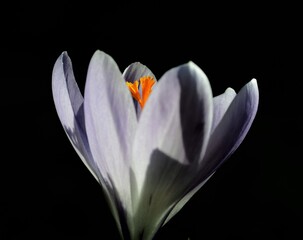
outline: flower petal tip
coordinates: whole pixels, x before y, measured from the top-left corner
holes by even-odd
[[[252,84],[256,86],[257,86],[257,81],[254,77],[250,82]]]
[[[106,55],[106,53],[100,50],[96,50],[93,55],[91,59],[91,60],[101,58],[105,55]]]
[[[201,69],[200,68],[200,67],[192,61],[188,61],[190,62],[187,62],[187,64],[185,64],[187,67],[193,69],[194,68],[198,69],[203,70]]]
[[[102,51],[100,50],[96,50],[93,55],[92,58],[93,58],[100,55],[101,53],[102,55]]]
[[[191,70],[195,70],[192,72],[198,72],[206,79],[208,79],[206,75],[202,69],[195,63],[193,61],[189,61],[185,64],[184,65],[185,67]]]
[[[256,79],[254,78],[247,84],[248,88],[250,88],[253,92],[254,90],[254,93],[258,95],[259,90],[258,89],[258,84]]]
[[[67,51],[63,51],[60,56],[61,57],[59,57],[62,63],[63,64],[64,64],[69,60],[71,59],[69,57]]]
[[[258,84],[256,79],[254,78],[246,85],[251,89],[253,89],[257,94],[258,92]]]
[[[247,99],[246,103],[250,105],[250,108],[249,108],[253,116],[255,116],[258,108],[259,102],[259,91],[257,81],[254,77],[251,81],[246,84],[243,88],[243,90],[245,90],[247,95]]]
[[[236,95],[236,93],[234,89],[230,87],[228,87],[225,91],[225,93],[229,93],[235,95]]]

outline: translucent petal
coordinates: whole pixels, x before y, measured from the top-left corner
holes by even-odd
[[[52,80],[52,89],[53,97],[56,109],[60,120],[66,133],[79,156],[84,163],[96,179],[99,181],[98,173],[98,169],[92,157],[88,143],[84,124],[83,109],[83,98],[75,80],[72,68],[72,62],[65,51],[57,60],[55,64],[53,69]]]
[[[126,86],[122,75],[113,59],[105,53],[100,51],[96,51],[91,60],[88,71],[87,79],[85,87],[84,105],[85,115],[85,124],[87,131],[88,139],[92,154],[103,177],[112,184],[114,191],[117,195],[117,200],[121,200],[121,207],[126,211],[131,211],[130,186],[130,163],[132,144],[134,137],[137,124],[136,115],[131,96]]]
[[[135,226],[144,228],[144,236],[149,236],[154,230],[158,226],[162,225],[162,221],[169,209],[184,193],[195,177],[197,166],[203,155],[207,144],[211,128],[212,114],[212,92],[207,78],[200,68],[193,63],[191,62],[172,69],[164,74],[155,87],[143,110],[139,121],[138,128],[135,138],[132,167],[137,184],[136,189],[137,196],[132,199],[139,199],[139,202],[134,202],[136,221]]]
[[[244,139],[256,115],[257,110],[259,101],[259,93],[256,79],[253,79],[243,87],[234,99],[227,110],[222,119],[213,132],[210,138],[206,153],[201,166],[202,171],[201,174],[202,178],[204,178],[211,173],[221,165],[238,147]]]

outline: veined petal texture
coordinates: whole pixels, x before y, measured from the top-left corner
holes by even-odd
[[[193,62],[188,63],[172,69],[165,73],[156,86],[147,102],[145,107],[141,114],[135,139],[133,150],[132,167],[137,184],[136,188],[138,196],[132,199],[138,199],[138,202],[133,202],[136,219],[135,226],[144,228],[144,238],[148,239],[149,234],[162,224],[163,217],[173,205],[182,195],[194,177],[197,170],[197,166],[206,148],[211,128],[212,114],[212,92],[207,78],[200,68],[198,68]]]
[[[258,82],[254,79],[242,87],[238,94],[234,98],[221,120],[213,131],[210,138],[209,143],[206,154],[202,162],[201,167],[201,176],[206,176],[210,174],[222,164],[238,147],[241,143],[245,137],[256,115],[258,107],[259,101],[259,93],[257,83]]]
[[[88,71],[87,79],[85,87],[84,103],[85,119],[85,123],[88,139],[92,154],[103,177],[107,181],[112,185],[118,201],[121,201],[121,205],[127,212],[131,211],[130,184],[129,180],[130,170],[130,164],[132,144],[134,137],[137,124],[137,120],[132,98],[130,93],[126,87],[125,82],[117,65],[110,56],[100,51],[96,51],[91,60]]]
[[[101,51],[96,51],[90,61],[83,98],[75,80],[71,61],[66,52],[59,57],[54,66],[52,77],[52,88],[55,105],[59,118],[70,141],[84,163],[102,186],[122,236],[126,240],[151,240],[158,229],[169,221],[211,177],[219,166],[236,150],[245,137],[256,115],[259,102],[258,82],[254,79],[241,88],[238,94],[230,87],[224,93],[213,98],[210,84],[206,75],[196,64],[190,62],[168,70],[155,85],[156,78],[150,69],[138,62],[129,65],[122,74],[113,58]],[[124,82],[133,82],[147,76],[153,77],[141,79],[142,89],[138,85]]]
[[[91,155],[87,139],[84,123],[83,98],[81,93],[75,80],[71,61],[66,52],[63,52],[57,60],[54,66],[52,76],[52,89],[53,97],[56,109],[60,120],[66,133],[74,148],[80,157],[83,162],[87,167],[96,179],[98,182],[100,179],[100,175],[97,167]]]

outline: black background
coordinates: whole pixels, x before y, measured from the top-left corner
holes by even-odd
[[[67,51],[72,60],[75,74],[79,85],[83,91],[88,63],[95,50],[100,49],[111,55],[122,70],[134,61],[139,61],[148,66],[158,78],[168,69],[191,60],[201,67],[210,80],[214,95],[220,94],[228,87],[232,87],[237,91],[254,77],[259,81],[260,103],[258,113],[250,131],[241,146],[169,224],[160,230],[155,239],[228,239],[302,239],[303,207],[303,166],[301,153],[302,143],[302,106],[301,101],[302,64],[299,34],[302,30],[297,6],[280,4],[267,5],[250,2],[243,4],[198,3],[186,1],[169,5],[154,1],[129,1],[105,3],[100,2],[96,5],[62,1],[43,2],[37,3],[16,3],[2,8],[1,21],[1,127],[0,204],[0,239],[119,239],[116,226],[102,194],[101,189],[72,148],[57,117],[52,98],[51,87],[51,75],[53,66],[57,58],[63,51]]]

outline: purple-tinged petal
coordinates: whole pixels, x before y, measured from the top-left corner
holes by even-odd
[[[192,163],[200,157],[200,153],[205,151],[210,133],[213,110],[212,101],[212,93],[208,79],[201,69],[195,63],[190,62],[172,69],[165,73],[164,75],[154,88],[144,108],[139,122],[134,145],[134,156],[139,153],[143,156],[135,157],[139,159],[133,163],[133,167],[138,168],[136,177],[143,181],[147,167],[150,162],[149,155],[157,148],[183,164]]]
[[[95,178],[100,181],[98,170],[95,164],[91,155],[89,147],[85,130],[83,114],[83,98],[75,80],[72,68],[72,62],[65,51],[57,60],[54,66],[52,76],[52,89],[53,97],[56,109],[60,120],[67,135],[73,146],[83,162],[87,167]]]
[[[214,103],[214,116],[212,128],[212,132],[217,127],[236,95],[235,91],[231,88],[227,88],[223,94],[217,96],[213,99]],[[205,175],[200,173],[208,173],[207,169],[212,166],[211,169],[215,169],[216,164],[209,164],[207,168],[202,168],[199,175],[204,177],[200,178],[203,182],[197,182],[198,185],[191,190],[176,204],[168,216],[164,224],[163,225],[167,223],[175,214],[179,212],[182,208],[200,188],[212,177],[215,172],[213,170],[209,176],[205,180]],[[246,134],[251,124],[256,113],[257,108],[258,104],[258,90],[256,85],[254,84],[254,80],[249,84],[253,84],[252,86],[247,85],[242,91],[243,92],[245,88],[248,88],[248,91],[253,91],[249,93],[251,93],[251,98],[254,100],[248,100],[249,102],[252,101],[254,102],[251,107],[247,107],[251,113],[250,119],[248,124],[242,134]],[[238,142],[233,146],[231,153],[239,146],[240,142]],[[209,156],[209,161],[212,162],[212,161],[217,162]],[[245,136],[242,135],[241,140],[242,141]],[[240,97],[244,93],[241,93]],[[239,98],[238,101],[242,101]],[[209,143],[211,145],[211,139]],[[250,89],[251,86],[253,89]]]
[[[88,139],[92,154],[103,177],[113,185],[117,195],[117,199],[121,199],[122,207],[130,210],[131,201],[130,200],[130,181],[129,177],[130,171],[129,165],[131,156],[132,144],[136,130],[137,122],[136,115],[131,95],[120,72],[116,63],[110,56],[105,53],[100,51],[96,51],[91,60],[89,66],[85,90],[84,103],[85,119],[85,123]]]
[[[214,171],[236,150],[243,140],[251,126],[257,112],[259,100],[259,93],[256,79],[253,79],[243,87],[234,99],[220,122],[214,130],[210,138],[206,153],[201,165],[201,179],[205,178]]]
[[[210,133],[213,113],[212,97],[212,93],[208,79],[201,69],[191,62],[172,69],[164,74],[155,87],[142,112],[139,122],[134,144],[133,160],[132,167],[137,184],[137,193],[141,202],[135,203],[135,211],[137,221],[134,225],[140,229],[140,227],[144,228],[144,236],[149,236],[156,227],[162,225],[161,219],[170,206],[182,196],[194,177],[197,170],[197,166],[205,151]],[[150,226],[149,224],[154,225],[149,229],[146,225]]]
[[[103,188],[103,190],[108,201],[109,205],[118,224],[120,230],[118,214],[113,196],[111,183],[105,180],[101,174],[92,156],[90,148],[88,143],[84,120],[83,98],[75,80],[71,61],[66,52],[64,52],[57,60],[53,68],[52,81],[52,91],[55,105],[59,118],[68,137],[78,155],[83,162]]]
[[[126,68],[123,73],[123,78],[124,76],[125,81],[132,82],[132,83],[137,80],[144,76],[150,76],[154,78],[156,80],[155,76],[154,75],[151,70],[144,65],[139,62],[134,62],[136,63],[133,63]]]
[[[212,126],[212,131],[215,129],[221,120],[225,113],[228,108],[236,95],[235,91],[231,88],[227,88],[225,92],[213,98],[214,110],[214,114]]]

